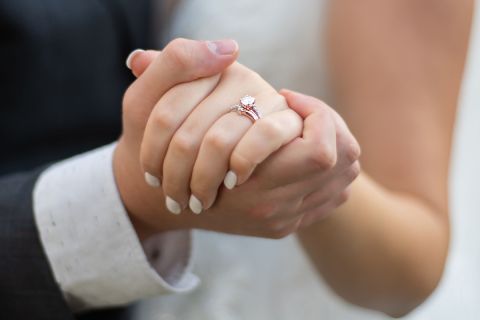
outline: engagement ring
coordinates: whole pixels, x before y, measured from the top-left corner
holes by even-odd
[[[256,105],[255,106],[255,101],[256,101],[254,97],[247,95],[240,99],[240,104],[235,106],[231,107],[231,111],[235,111],[239,114],[247,117],[253,122],[257,121],[257,120],[261,119],[261,115]]]

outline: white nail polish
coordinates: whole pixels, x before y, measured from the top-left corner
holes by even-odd
[[[178,215],[180,214],[182,210],[178,202],[167,196],[166,199],[166,206],[169,211],[174,214]]]
[[[125,63],[126,63],[127,68],[130,69],[131,69],[131,62],[133,58],[136,54],[140,52],[144,52],[144,50],[142,49],[137,49],[133,51],[128,55],[128,56]]]
[[[199,214],[203,211],[203,206],[201,202],[198,198],[193,195],[191,195],[189,202],[189,206],[191,210],[191,211],[198,215]]]
[[[237,182],[237,176],[233,171],[229,171],[226,175],[224,180],[224,184],[227,189],[231,190],[236,186]]]
[[[147,172],[145,172],[145,180],[148,185],[154,188],[158,188],[161,186],[160,181],[158,178]]]

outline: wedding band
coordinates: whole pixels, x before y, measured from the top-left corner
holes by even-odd
[[[240,104],[235,106],[231,107],[231,111],[235,111],[240,115],[246,116],[247,117],[253,122],[257,121],[257,120],[261,119],[261,115],[255,103],[255,98],[248,95],[247,95],[240,99]]]

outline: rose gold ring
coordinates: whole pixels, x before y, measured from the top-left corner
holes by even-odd
[[[253,123],[262,118],[261,114],[258,109],[258,108],[255,104],[255,98],[252,97],[248,95],[240,99],[240,104],[235,106],[231,107],[231,111],[235,111],[240,115],[248,117]]]

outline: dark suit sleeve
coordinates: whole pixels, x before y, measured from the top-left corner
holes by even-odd
[[[46,256],[43,250],[34,219],[32,201],[32,191],[41,169],[33,172],[8,176],[0,178],[0,302],[2,315],[8,316],[4,319],[27,319],[31,320],[40,319],[53,320],[58,319],[67,320],[74,319],[55,281]]]
[[[35,183],[42,170],[40,169],[32,172],[12,175],[0,178],[0,314],[2,319],[37,320],[98,320],[125,320],[130,319],[131,314],[127,308],[123,309],[100,310],[74,316],[63,297],[62,293],[53,276],[47,257],[44,252],[34,219],[32,196]]]

